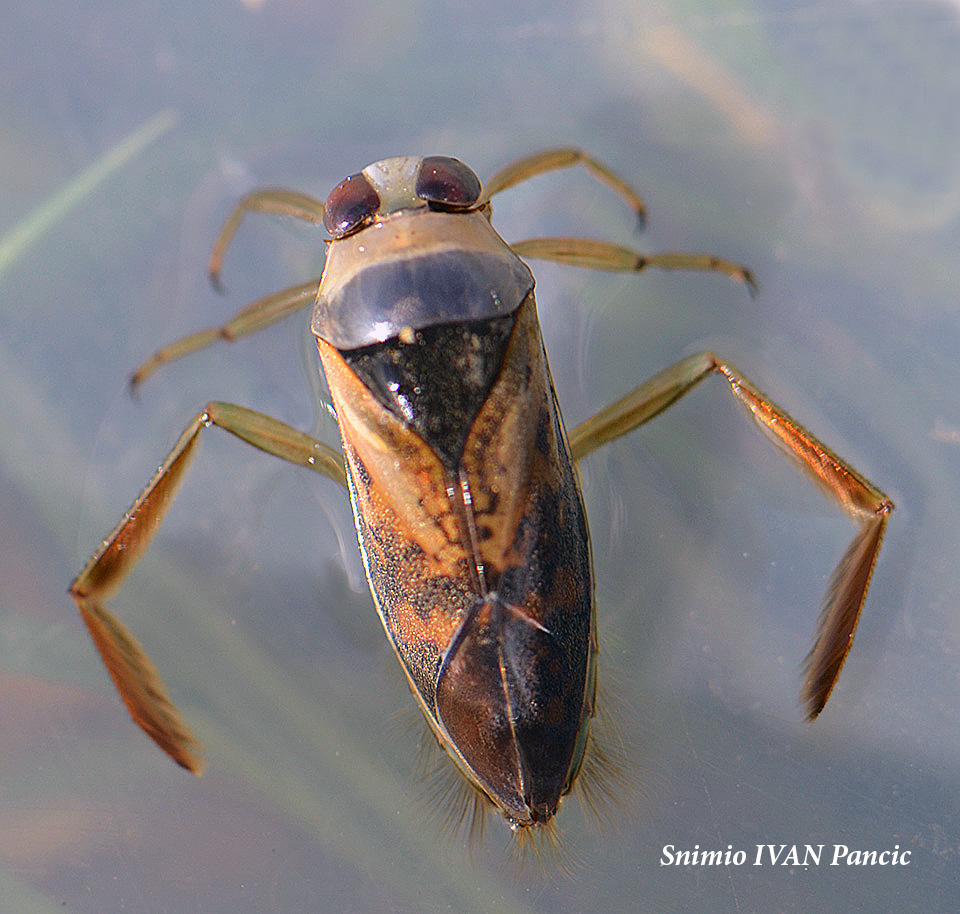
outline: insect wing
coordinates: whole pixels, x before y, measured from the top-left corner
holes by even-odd
[[[497,377],[471,426],[456,471],[406,423],[385,409],[332,345],[319,341],[321,357],[337,411],[348,465],[359,541],[372,591],[384,625],[431,726],[470,779],[515,820],[527,824],[550,817],[579,762],[583,730],[592,708],[593,584],[585,516],[556,403],[531,292],[519,308]]]

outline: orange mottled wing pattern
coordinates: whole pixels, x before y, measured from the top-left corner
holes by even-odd
[[[555,399],[532,296],[520,307],[499,375],[471,429],[457,479],[420,437],[378,403],[334,348],[320,340],[320,355],[337,411],[350,477],[359,537],[370,582],[383,622],[407,673],[428,709],[434,709],[436,683],[444,656],[467,613],[492,590],[539,625],[556,627],[556,638],[567,637],[577,665],[584,666],[592,636],[593,586],[585,517]],[[472,518],[466,518],[462,492],[464,480],[470,493]]]
[[[585,514],[544,350],[532,295],[521,308],[500,376],[475,421],[461,462],[470,481],[481,560],[487,572],[487,585],[522,607],[535,621],[546,625],[545,612],[563,607],[589,618],[592,601],[592,572]]]
[[[452,507],[447,491],[450,482],[439,459],[414,432],[387,411],[364,386],[335,349],[321,340],[319,346],[325,374],[333,396],[342,435],[361,549],[377,607],[385,627],[407,673],[428,707],[432,707],[436,676],[444,650],[476,593],[472,563],[461,519]]]

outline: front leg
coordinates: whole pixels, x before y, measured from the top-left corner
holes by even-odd
[[[558,147],[543,150],[517,160],[503,168],[485,182],[481,203],[486,203],[496,194],[538,175],[580,164],[595,178],[609,187],[628,202],[636,215],[638,226],[643,227],[646,211],[643,201],[629,183],[596,158],[575,147]]]
[[[318,225],[323,223],[324,203],[302,192],[281,188],[262,188],[249,194],[238,202],[234,207],[215,241],[209,262],[208,271],[210,279],[215,288],[220,288],[220,276],[222,261],[228,247],[247,212],[261,212],[288,216]]]

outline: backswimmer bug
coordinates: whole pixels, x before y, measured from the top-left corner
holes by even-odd
[[[231,239],[248,211],[282,214],[324,226],[330,236],[322,277],[259,299],[222,326],[192,334],[159,350],[132,375],[134,387],[160,366],[219,340],[235,340],[312,304],[312,329],[341,432],[342,452],[266,415],[229,403],[211,402],[193,417],[153,478],[69,588],[99,652],[133,719],[178,763],[198,774],[203,766],[195,741],[138,642],[105,605],[151,541],[186,470],[204,428],[215,424],[269,453],[320,472],[348,488],[371,595],[427,725],[467,782],[517,830],[549,823],[582,768],[595,708],[598,657],[592,559],[576,464],[595,449],[652,419],[708,376],[719,374],[757,422],[859,525],[831,579],[812,648],[806,659],[802,700],[810,720],[822,711],[849,651],[893,502],[763,394],[733,366],[708,351],[683,358],[566,434],[537,321],[533,275],[521,257],[634,274],[650,267],[715,271],[754,288],[749,270],[713,256],[679,253],[645,255],[611,243],[580,238],[542,238],[507,244],[491,226],[491,197],[535,175],[578,164],[626,200],[642,220],[644,204],[628,184],[597,160],[576,149],[558,148],[527,156],[496,173],[484,186],[463,162],[444,156],[387,158],[345,179],[323,201],[282,188],[255,191],[237,204],[216,240],[209,269],[215,283]]]

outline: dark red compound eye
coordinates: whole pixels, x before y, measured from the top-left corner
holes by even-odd
[[[455,158],[442,156],[431,156],[423,158],[419,171],[416,187],[417,196],[433,204],[454,209],[468,208],[477,202],[481,191],[480,181],[471,169]]]
[[[335,239],[342,238],[361,227],[371,219],[379,211],[380,201],[378,194],[361,172],[343,179],[328,195],[324,209],[324,225],[329,234]]]

